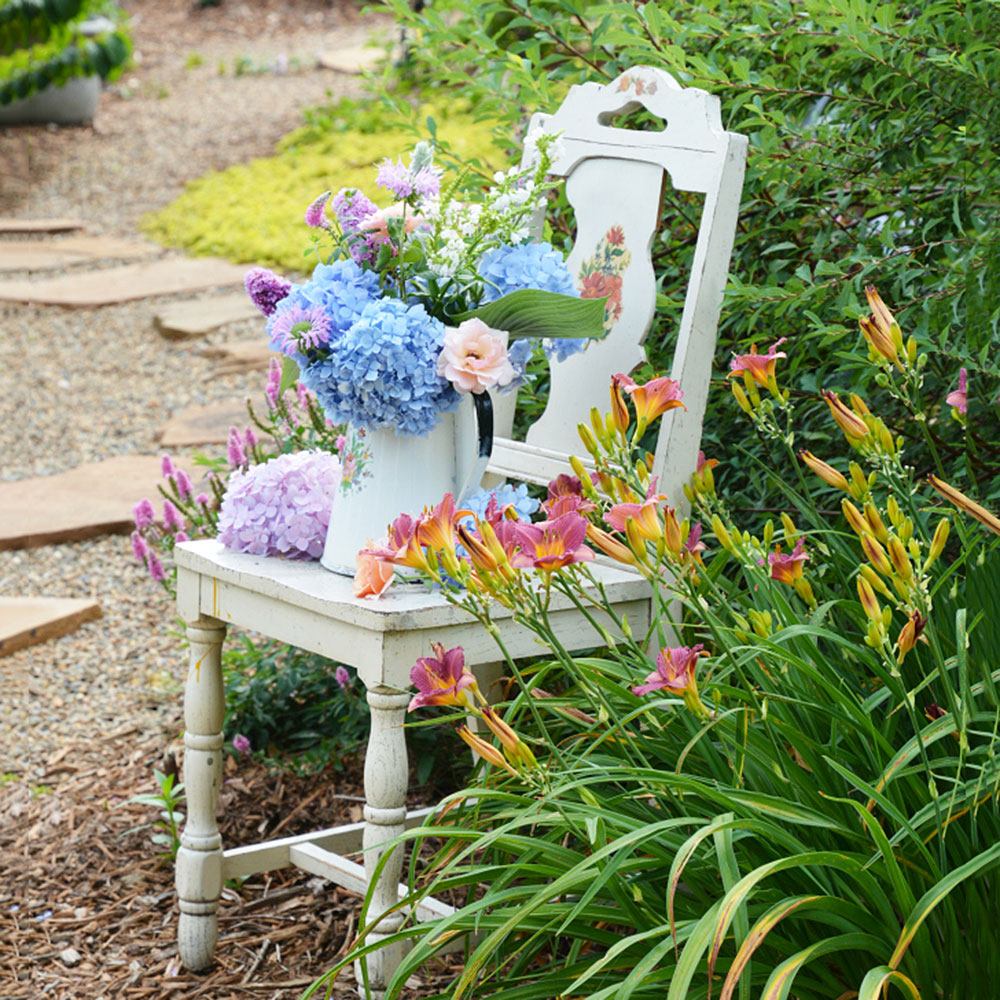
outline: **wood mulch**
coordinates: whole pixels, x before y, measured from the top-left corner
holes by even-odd
[[[225,889],[220,906],[220,936],[214,968],[200,975],[182,969],[176,950],[177,911],[170,862],[156,856],[162,849],[150,841],[155,808],[125,801],[135,794],[156,791],[152,770],[171,766],[173,751],[163,733],[142,732],[128,724],[101,738],[66,744],[49,758],[41,784],[9,779],[0,812],[0,996],[6,1000],[146,998],[233,1000],[255,997],[272,1000],[297,997],[348,950],[356,931],[361,897],[295,868],[265,873]],[[234,845],[312,831],[362,818],[361,760],[349,760],[343,770],[308,776],[269,773],[259,764],[228,758],[218,815],[225,844]],[[406,997],[428,996],[454,977],[461,958],[455,957],[409,980]],[[354,973],[349,966],[338,977],[332,997],[357,997]]]

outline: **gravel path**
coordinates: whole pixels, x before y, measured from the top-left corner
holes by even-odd
[[[50,129],[33,127],[0,130],[0,214],[26,218],[68,216],[84,219],[89,231],[133,237],[139,215],[171,201],[189,178],[270,152],[276,140],[301,122],[301,109],[326,97],[359,92],[356,78],[316,69],[235,76],[218,70],[241,56],[263,65],[283,52],[290,62],[312,65],[316,51],[360,45],[386,22],[363,20],[352,5],[331,6],[324,0],[258,0],[196,10],[188,0],[128,0],[140,63],[103,98],[94,127]],[[188,344],[166,342],[152,328],[152,314],[170,299],[164,297],[92,310],[0,305],[0,369],[4,383],[0,413],[0,477],[6,480],[49,474],[118,454],[158,453],[157,434],[174,409],[260,393],[262,377],[242,375],[207,380],[214,365],[197,352],[206,340]],[[0,596],[87,596],[99,600],[105,617],[61,638],[0,658],[0,771],[36,780],[62,740],[104,732],[125,718],[147,729],[181,727],[177,694],[184,671],[178,639],[167,634],[173,612],[169,600],[133,561],[127,536],[0,554]],[[261,337],[260,325],[250,321],[216,333],[207,340]]]

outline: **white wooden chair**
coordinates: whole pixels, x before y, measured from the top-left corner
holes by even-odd
[[[313,565],[226,552],[215,540],[180,544],[176,550],[179,613],[189,623],[190,667],[185,693],[185,778],[189,812],[177,860],[180,958],[192,971],[209,967],[216,947],[218,902],[224,879],[294,865],[363,892],[382,852],[378,848],[425,815],[406,816],[407,759],[403,728],[410,668],[435,642],[463,646],[470,667],[487,667],[497,658],[494,642],[477,624],[438,596],[414,587],[393,588],[378,603],[353,598],[350,580]],[[711,370],[719,312],[736,223],[747,144],[745,138],[722,130],[718,99],[700,90],[682,88],[666,72],[639,66],[606,85],[591,83],[573,87],[555,115],[535,115],[530,127],[561,131],[562,151],[553,171],[567,177],[567,193],[576,213],[579,233],[568,264],[579,280],[612,292],[605,340],[552,367],[549,405],[522,442],[498,437],[488,472],[498,477],[544,484],[568,468],[567,453],[580,451],[576,428],[594,405],[606,408],[611,374],[632,369],[645,358],[642,346],[656,303],[650,252],[668,176],[675,190],[703,193],[704,206],[671,374],[682,385],[687,410],[671,410],[663,420],[655,458],[661,489],[677,504],[683,484],[694,471]],[[356,667],[366,690],[372,720],[365,769],[364,823],[223,851],[214,814],[221,775],[224,699],[219,655],[227,624],[232,622]],[[610,602],[639,630],[650,623],[650,595],[644,580],[618,567],[599,566]],[[402,853],[397,848],[374,887],[369,920],[385,913],[370,941],[398,930],[405,914],[385,912],[399,899]],[[551,621],[567,649],[593,644],[593,629],[574,606],[555,599]],[[533,636],[498,609],[496,621],[514,657],[537,653]],[[371,991],[379,997],[401,955],[386,947],[369,962]],[[662,132],[616,129],[613,118],[642,107],[667,122]],[[447,912],[443,904],[427,901],[417,918]],[[364,848],[364,867],[343,856]]]

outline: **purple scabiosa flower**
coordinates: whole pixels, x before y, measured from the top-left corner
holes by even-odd
[[[189,499],[193,493],[193,485],[188,475],[183,470],[178,469],[176,475],[176,484],[179,496],[183,500]]]
[[[352,260],[338,260],[331,264],[318,264],[309,281],[293,289],[289,296],[288,305],[295,305],[305,309],[316,306],[321,308],[330,324],[329,341],[334,342],[350,327],[368,304],[381,297],[378,274],[372,271],[364,271]]]
[[[266,462],[232,474],[219,514],[219,539],[228,548],[257,555],[278,556],[293,559],[318,559],[323,551],[333,501],[339,486],[341,464],[330,452],[304,451],[278,456]]]
[[[130,537],[133,553],[138,562],[144,563],[149,550],[145,540],[138,530],[132,532]]]
[[[155,523],[155,511],[152,502],[148,498],[144,498],[134,505],[133,512],[134,519],[137,529],[140,529],[151,526]]]
[[[172,531],[180,530],[184,527],[184,523],[177,508],[171,500],[165,499],[163,505],[164,522],[168,529]]]
[[[232,742],[233,748],[236,752],[242,756],[246,756],[250,754],[252,750],[252,746],[250,741],[244,734],[236,734],[233,738]]]
[[[230,426],[227,447],[227,455],[230,468],[235,469],[243,468],[247,463],[242,437],[239,431],[235,426]]]
[[[315,199],[308,207],[305,214],[305,221],[306,225],[312,228],[327,228],[329,224],[325,216],[325,205],[331,195],[331,191],[326,191]]]
[[[308,351],[324,345],[328,342],[332,324],[322,307],[313,305],[304,308],[286,299],[269,318],[267,326],[271,349],[295,357],[304,354]]]
[[[160,560],[155,552],[150,548],[146,555],[146,563],[148,571],[153,580],[159,583],[164,583],[166,580],[166,573]]]
[[[351,686],[351,680],[349,672],[343,665],[339,665],[336,669],[335,674],[335,679],[337,683],[342,690],[348,690]]]
[[[175,475],[176,470],[171,458],[168,454],[164,454],[161,459],[161,472],[163,477],[169,478]]]
[[[292,283],[287,279],[266,268],[258,267],[247,272],[244,281],[245,289],[256,307],[266,316],[271,316],[278,304],[288,295],[292,288]]]
[[[280,393],[281,371],[281,364],[274,358],[270,358],[268,377],[265,389],[265,394],[271,411],[275,410],[277,406]]]

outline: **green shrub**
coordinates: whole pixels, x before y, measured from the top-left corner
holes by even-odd
[[[152,237],[168,245],[182,247],[196,254],[224,256],[236,262],[270,266],[296,273],[312,268],[303,255],[302,220],[306,207],[324,190],[355,186],[377,201],[380,193],[374,186],[371,165],[386,157],[395,158],[410,150],[415,139],[403,126],[395,106],[376,101],[359,103],[344,101],[330,109],[313,111],[308,125],[281,140],[276,156],[256,159],[188,183],[184,193],[161,212],[145,216],[140,225]],[[418,117],[434,116],[438,135],[459,153],[470,157],[487,155],[491,147],[489,126],[476,122],[468,111],[452,110],[433,104],[420,110]]]
[[[874,374],[850,356],[860,342],[854,321],[861,312],[860,292],[875,276],[924,350],[937,349],[927,373],[928,398],[941,400],[956,384],[960,364],[969,370],[970,414],[994,412],[1000,381],[996,340],[1000,295],[1000,132],[995,121],[995,81],[1000,78],[1000,7],[995,3],[965,4],[947,0],[914,6],[858,0],[779,0],[766,4],[712,2],[669,4],[609,0],[497,0],[435,3],[416,14],[405,0],[389,0],[413,40],[411,66],[418,82],[468,98],[502,145],[516,140],[530,111],[555,109],[570,83],[611,80],[630,66],[649,63],[721,98],[724,127],[750,136],[750,153],[718,351],[718,368],[726,370],[730,351],[787,337],[794,347],[787,379],[796,392],[826,387],[867,391]],[[661,310],[647,345],[653,367],[665,369],[695,241],[694,206],[686,197],[655,243],[654,262],[661,284]],[[928,418],[935,445],[947,472],[967,465],[966,441],[932,408]],[[933,457],[906,410],[892,404],[882,416],[911,444],[911,459],[920,468],[933,468]],[[710,403],[704,434],[721,458],[734,457],[733,415]],[[779,499],[765,482],[734,469],[726,484],[747,506],[774,507]],[[983,440],[971,464],[990,496],[1000,496],[1000,449]],[[799,433],[816,444],[829,437],[822,424],[807,419]],[[763,445],[748,442],[749,452],[763,459]],[[552,223],[568,229],[557,207]]]

